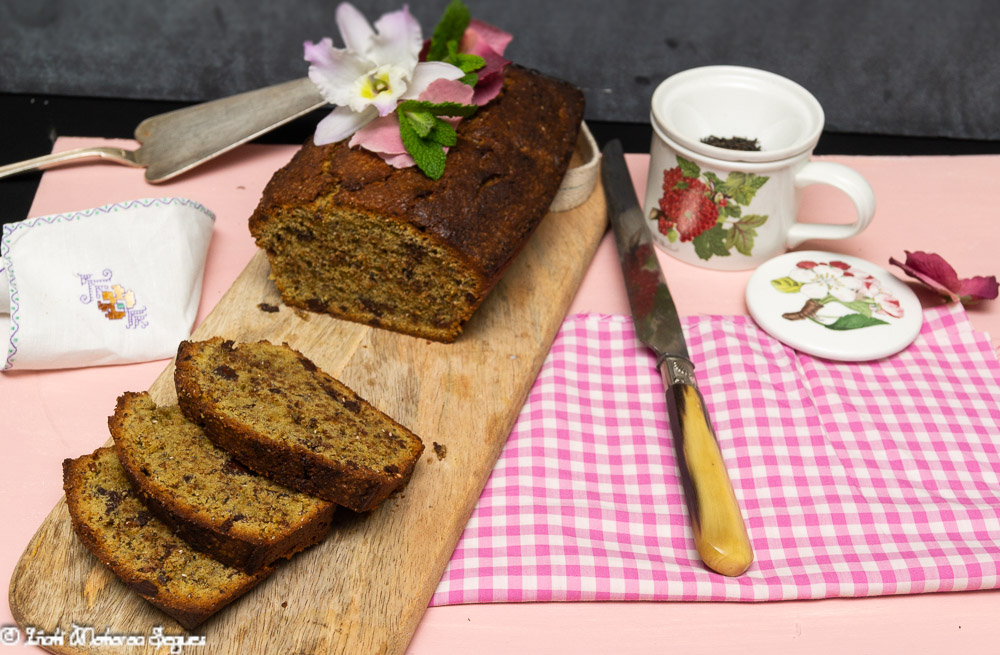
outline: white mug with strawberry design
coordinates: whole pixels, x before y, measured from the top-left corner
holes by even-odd
[[[688,263],[720,270],[748,270],[810,239],[844,239],[858,234],[869,225],[875,210],[875,196],[869,184],[858,172],[837,163],[809,161],[824,125],[824,112],[815,97],[797,83],[769,72],[737,66],[709,66],[680,72],[661,83],[653,94],[651,113],[653,136],[644,208],[655,243],[664,251]],[[797,221],[802,187],[814,184],[830,184],[848,195],[856,208],[857,220],[851,224],[818,224]]]

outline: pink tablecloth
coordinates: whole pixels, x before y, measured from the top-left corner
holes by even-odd
[[[987,648],[1000,642],[1000,592],[868,598],[859,605],[837,601],[756,604],[746,613],[741,605],[632,603],[530,604],[463,606],[430,608],[411,644],[410,653],[457,653],[475,649],[480,655],[525,650],[577,649],[578,653],[661,649],[664,643],[684,644],[693,652],[718,652],[728,646],[747,652],[768,652],[809,647],[813,653],[840,653],[845,644],[864,650],[908,645],[920,649]],[[106,418],[122,388],[146,388],[164,368],[165,361],[137,365],[0,375],[0,433],[5,451],[0,461],[0,526],[0,580],[8,580],[25,545],[61,495],[59,468],[63,458],[91,449],[107,440]],[[879,205],[873,224],[861,235],[846,242],[808,242],[802,247],[834,250],[886,265],[889,256],[901,256],[903,250],[934,250],[957,264],[961,275],[996,273],[996,212],[982,194],[1000,174],[1000,156],[895,158],[828,157],[855,167],[872,183]],[[43,176],[31,216],[83,209],[113,202],[153,196],[185,196],[208,206],[218,216],[208,259],[199,321],[210,311],[255,251],[245,225],[270,174],[292,156],[295,146],[245,146],[173,182],[150,187],[139,171],[101,163],[51,170]],[[682,314],[744,314],[742,291],[749,274],[702,271],[663,256],[661,260]],[[628,313],[613,244],[605,237],[570,312]],[[804,192],[804,214],[833,221],[851,214],[849,202],[834,192],[812,186]],[[973,326],[1000,338],[1000,303],[991,303],[969,312]],[[91,145],[135,145],[98,139],[59,138],[56,150]],[[630,156],[629,163],[638,187],[645,186],[646,156]],[[0,601],[0,626],[12,624],[5,593]],[[921,296],[928,306],[936,303],[930,296]]]
[[[760,601],[982,589],[1000,586],[1000,362],[986,336],[972,329],[960,304],[927,310],[922,332],[910,347],[895,356],[867,363],[832,362],[797,353],[760,330],[748,317],[690,316],[682,324],[757,559],[744,576],[728,578],[705,569],[695,550],[672,445],[661,379],[651,352],[636,340],[629,317],[578,314],[566,319],[431,603],[602,600],[719,600]]]

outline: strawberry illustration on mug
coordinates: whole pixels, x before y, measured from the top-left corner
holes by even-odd
[[[649,218],[657,222],[657,230],[671,242],[692,242],[698,257],[706,261],[714,256],[728,256],[733,249],[746,256],[752,255],[757,229],[767,222],[768,216],[763,214],[743,214],[744,209],[752,200],[757,191],[768,181],[769,177],[736,171],[730,172],[724,180],[711,171],[703,172],[696,163],[676,155],[677,166],[664,170],[663,194]]]

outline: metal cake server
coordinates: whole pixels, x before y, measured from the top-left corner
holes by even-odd
[[[0,178],[82,160],[96,158],[136,167],[146,167],[146,180],[155,183],[165,181],[326,104],[316,87],[307,77],[188,107],[151,117],[141,122],[135,130],[135,138],[142,145],[136,150],[108,147],[81,148],[47,155],[0,167]]]
[[[637,337],[655,353],[665,388],[671,432],[697,549],[702,559],[708,567],[724,575],[735,576],[744,573],[753,561],[753,554],[740,509],[700,392],[696,385],[693,365],[688,354],[677,311],[657,259],[654,246],[627,169],[621,144],[616,140],[610,142],[603,151],[602,181],[607,198],[608,219],[613,228]]]

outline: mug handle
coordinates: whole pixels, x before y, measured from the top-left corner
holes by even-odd
[[[828,184],[841,190],[852,200],[857,212],[857,221],[852,224],[820,224],[796,222],[790,227],[787,236],[787,247],[792,248],[809,239],[841,239],[853,236],[864,230],[870,223],[875,211],[875,196],[870,184],[859,173],[844,165],[828,162],[809,162],[795,175],[795,184],[798,189],[814,184]]]

